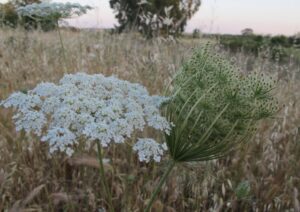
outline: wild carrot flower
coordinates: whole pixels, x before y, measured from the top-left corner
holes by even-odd
[[[253,132],[258,121],[265,118],[271,117],[277,111],[277,104],[271,92],[274,88],[274,82],[269,78],[262,74],[255,73],[247,76],[244,76],[224,59],[218,55],[214,54],[208,49],[200,49],[195,52],[191,59],[184,64],[180,72],[175,76],[170,93],[171,99],[166,108],[166,113],[169,120],[176,125],[166,137],[166,142],[171,159],[167,168],[156,188],[153,193],[145,211],[149,212],[156,197],[161,188],[174,166],[178,163],[188,162],[205,161],[216,159],[226,156],[229,152],[237,148],[242,143],[248,141]],[[147,156],[141,154],[142,158]]]
[[[111,143],[124,143],[126,138],[130,138],[133,132],[137,130],[141,131],[147,126],[164,132],[169,133],[171,129],[169,122],[165,118],[160,115],[160,105],[169,99],[165,97],[155,96],[150,96],[145,87],[141,85],[118,79],[115,77],[104,77],[102,74],[90,75],[83,73],[65,75],[57,85],[53,83],[42,83],[26,93],[17,92],[13,94],[5,100],[0,103],[4,108],[13,107],[17,113],[13,117],[17,130],[24,130],[28,133],[31,132],[42,137],[41,140],[49,143],[51,153],[57,151],[64,151],[70,156],[73,152],[73,146],[78,142],[79,138],[83,137],[90,141],[99,141],[103,147],[107,147]],[[151,154],[149,151],[145,153],[147,160],[142,160],[148,162],[148,158],[153,154],[154,159],[158,161],[163,152],[154,150]],[[160,145],[151,139],[151,145],[155,148]]]
[[[253,73],[249,75],[243,75],[223,58],[207,49],[205,50],[201,49],[196,51],[190,60],[184,64],[182,70],[175,78],[173,82],[173,89],[170,95],[174,95],[167,109],[170,120],[176,124],[167,140],[168,148],[173,159],[178,162],[200,161],[218,158],[226,155],[230,151],[238,147],[238,144],[247,141],[252,134],[259,120],[270,117],[276,112],[277,108],[276,100],[272,96],[272,91],[274,88],[274,81],[263,74]]]
[[[160,162],[162,156],[165,150],[166,152],[167,148],[167,147],[165,143],[164,144],[160,144],[158,143],[154,140],[149,138],[144,138],[146,139],[138,139],[138,142],[134,145],[133,150],[138,152],[139,160],[142,161],[149,162],[153,156],[154,161],[159,162]]]

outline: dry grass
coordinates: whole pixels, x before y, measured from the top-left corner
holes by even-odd
[[[299,68],[292,65],[282,66],[268,62],[264,57],[254,59],[241,54],[236,56],[235,62],[244,70],[248,69],[246,61],[253,60],[251,66],[258,70],[266,70],[279,79],[277,94],[282,108],[275,119],[261,123],[256,136],[248,144],[239,151],[225,159],[206,163],[183,164],[175,169],[154,205],[154,211],[299,211],[300,169],[300,138],[299,134],[300,120],[300,97]],[[135,35],[111,35],[101,32],[63,32],[64,43],[66,51],[66,62],[63,58],[62,50],[56,31],[51,33],[12,31],[0,31],[0,100],[6,97],[12,92],[18,90],[28,90],[41,81],[57,81],[66,73],[81,71],[109,75],[113,74],[130,81],[142,83],[154,94],[162,93],[164,88],[181,64],[190,54],[193,47],[202,45],[199,41],[183,40],[176,43],[158,40],[146,41]],[[0,211],[97,211],[106,207],[98,173],[98,165],[95,160],[96,153],[93,147],[88,151],[79,149],[73,158],[68,158],[62,154],[56,154],[51,158],[47,153],[47,145],[34,137],[29,137],[15,131],[11,118],[12,110],[0,109]],[[112,160],[106,167],[108,181],[113,192],[113,199],[116,211],[141,211],[159,179],[165,164],[154,164],[146,165],[138,162],[135,155],[125,146],[114,146],[106,152],[106,157]],[[237,190],[240,182],[250,182],[250,192],[243,196]]]

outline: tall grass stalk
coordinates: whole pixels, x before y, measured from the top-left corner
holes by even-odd
[[[61,31],[59,26],[59,22],[58,19],[56,23],[57,27],[57,30],[61,46],[63,56],[64,66],[63,65],[64,69],[64,71],[65,73],[67,69],[66,65],[67,67],[67,61],[66,56],[65,49],[62,36],[61,33]]]
[[[113,206],[111,190],[110,190],[106,179],[104,166],[103,161],[102,149],[100,143],[101,142],[96,141],[97,147],[97,153],[99,165],[100,180],[103,188],[104,188],[106,197],[108,200],[109,211],[112,212],[114,212],[114,208]]]

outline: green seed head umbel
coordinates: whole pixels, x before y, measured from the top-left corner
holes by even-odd
[[[184,64],[181,71],[174,79],[171,92],[172,100],[167,108],[167,116],[175,125],[171,133],[167,138],[167,142],[170,153],[173,159],[178,162],[201,161],[219,158],[227,154],[241,143],[247,141],[254,131],[257,121],[270,117],[276,112],[277,108],[276,100],[272,96],[271,92],[274,88],[274,81],[261,74],[255,73],[245,76],[236,69],[228,62],[220,56],[213,53],[208,49],[202,49],[196,51],[190,60]]]

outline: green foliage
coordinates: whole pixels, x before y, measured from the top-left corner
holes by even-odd
[[[41,29],[41,30],[47,32],[45,31],[50,31],[56,29],[57,25],[55,20],[43,19],[38,20],[31,17],[29,17],[23,16],[25,17],[21,17],[21,18],[19,21],[20,26],[24,27],[26,30],[30,30]]]
[[[151,37],[159,35],[170,35],[168,34],[177,35],[182,33],[187,22],[198,9],[200,5],[201,1],[199,0],[166,0],[162,1],[156,0],[110,0],[110,6],[114,9],[116,13],[116,17],[120,25],[117,28],[118,32],[122,32],[125,30],[138,30],[147,37]]]
[[[235,194],[238,200],[241,200],[249,198],[249,197],[251,190],[251,186],[249,182],[247,181],[243,181],[239,183],[234,192],[235,192]]]
[[[200,38],[201,33],[200,29],[194,29],[192,35],[193,38]]]
[[[3,4],[0,4],[0,26],[6,26],[10,27],[15,28],[19,26],[23,27],[28,30],[32,29],[36,29],[40,27],[43,31],[47,31],[52,30],[56,27],[56,23],[52,20],[36,20],[31,17],[21,16],[18,15],[17,10],[18,7],[23,6],[34,3],[40,3],[40,1],[38,0],[33,0],[27,1],[21,0],[23,1],[11,1],[7,3]]]
[[[289,48],[292,47],[293,43],[292,44],[292,39],[291,41],[288,37],[281,35],[279,36],[275,36],[270,39],[270,42],[271,46],[280,46]]]
[[[290,57],[292,54],[295,55],[297,54],[300,43],[300,39],[296,36],[292,36],[288,37],[280,35],[281,36],[277,36],[269,37],[271,36],[251,35],[245,35],[241,36],[237,35],[224,35],[220,37],[220,44],[226,49],[234,53],[242,51],[248,54],[252,54],[258,56],[262,49],[268,49],[270,53],[270,59],[277,61],[281,63],[286,63],[290,61]],[[299,58],[295,58],[295,62],[300,63],[300,56]]]
[[[2,25],[8,25],[14,27],[18,25],[23,27],[26,29],[35,29],[39,28],[45,31],[54,30],[58,25],[58,21],[64,18],[70,18],[74,16],[79,16],[86,13],[87,11],[93,9],[89,6],[82,6],[76,3],[57,3],[41,2],[38,0],[32,0],[28,1],[17,1],[11,2],[1,5],[0,10],[1,19],[3,23]]]
[[[167,116],[175,125],[171,133],[167,138],[167,142],[170,153],[173,159],[178,162],[201,161],[213,159],[222,157],[235,148],[241,143],[247,141],[254,131],[257,123],[259,120],[270,117],[277,111],[277,104],[272,96],[271,92],[274,88],[274,81],[266,77],[262,74],[255,73],[247,76],[243,75],[220,56],[213,53],[209,49],[203,50],[196,51],[190,60],[184,64],[181,71],[175,78],[172,87],[171,94],[173,98],[167,109]]]
[[[83,6],[77,3],[55,3],[43,2],[41,3],[37,3],[31,4],[17,8],[17,12],[19,16],[26,20],[29,19],[34,21],[51,29],[57,28],[59,24],[58,24],[61,19],[67,18],[71,18],[74,16],[79,16],[84,14],[88,12],[87,11],[92,9],[92,7],[88,6]]]
[[[245,35],[241,36],[227,35],[223,35],[225,36],[221,36],[220,41],[221,44],[226,48],[235,53],[239,51],[243,50],[248,53],[252,53],[256,55],[258,55],[259,50],[266,42],[265,38],[263,36],[257,35]]]
[[[18,22],[18,14],[16,13],[14,4],[10,2],[9,2],[5,4],[0,4],[0,22],[1,26],[7,26],[15,28],[17,26]]]

